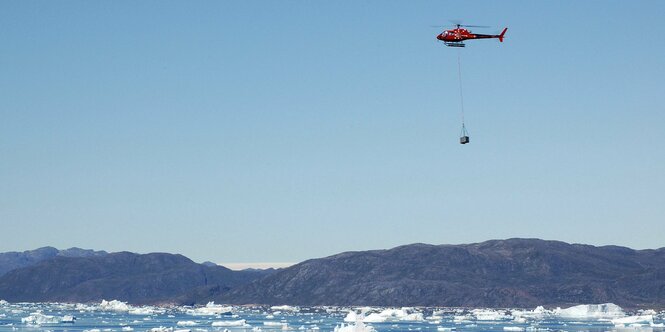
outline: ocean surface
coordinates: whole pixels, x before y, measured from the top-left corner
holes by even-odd
[[[359,308],[337,307],[247,306],[227,306],[210,303],[206,306],[194,307],[173,306],[169,307],[131,306],[119,301],[105,301],[94,304],[67,304],[9,303],[0,300],[0,332],[17,331],[127,332],[132,331],[151,332],[260,331],[327,331],[350,332],[393,331],[435,331],[439,332],[468,331],[665,331],[665,312],[650,310],[628,312],[613,304],[585,305],[566,308],[503,309],[463,308],[389,308],[369,307]]]

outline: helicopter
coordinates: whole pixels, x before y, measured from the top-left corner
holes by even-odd
[[[503,42],[504,36],[508,28],[504,28],[502,32],[498,35],[475,34],[464,28],[469,27],[474,27],[485,28],[488,26],[481,26],[467,25],[455,24],[455,28],[450,30],[446,30],[441,33],[437,36],[437,39],[443,41],[446,46],[453,47],[465,47],[464,41],[471,39],[479,39],[498,38],[500,42]]]

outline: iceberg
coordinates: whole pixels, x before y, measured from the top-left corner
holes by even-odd
[[[363,322],[357,322],[356,324],[352,324],[346,325],[343,322],[341,325],[335,326],[333,332],[376,332],[376,331],[372,326],[368,325],[364,325]]]
[[[7,301],[0,299],[0,306],[4,306],[9,304]]]
[[[612,303],[606,303],[604,304],[588,304],[575,306],[564,309],[558,308],[554,311],[554,315],[564,319],[612,319],[625,316],[623,309],[617,305]]]
[[[33,312],[27,317],[21,319],[22,323],[24,323],[30,325],[54,324],[56,324],[60,323],[60,318],[54,317],[56,316],[45,315],[40,312]]]
[[[151,332],[172,332],[173,330],[173,328],[160,326],[158,327],[152,328],[147,331]]]
[[[128,314],[135,315],[152,315],[156,313],[163,313],[163,311],[162,310],[158,310],[154,307],[147,306],[143,307],[131,308],[128,312]]]
[[[504,326],[503,329],[505,331],[515,331],[519,332],[520,331],[524,331],[525,329],[526,328],[515,326]]]
[[[217,305],[213,302],[209,302],[205,307],[202,307],[193,309],[189,309],[185,312],[190,315],[198,316],[215,315],[228,314],[233,312],[233,307],[225,306],[221,305]]]
[[[198,325],[198,323],[194,321],[179,321],[175,324],[178,326],[191,326]]]
[[[518,319],[520,321],[523,319],[532,319],[541,320],[548,317],[552,315],[552,311],[546,309],[542,306],[538,306],[533,310],[526,310],[528,311],[520,310],[512,310],[511,313],[517,323]]]
[[[512,319],[513,317],[505,314],[505,313],[490,309],[475,309],[471,311],[472,313],[478,321],[496,321],[501,320]]]
[[[372,313],[365,317],[364,316],[363,322],[370,323],[395,322],[396,321],[425,321],[423,314],[420,312],[412,312],[412,308],[402,308],[400,309],[386,309],[378,313]],[[345,319],[346,322],[351,322],[357,317],[355,313],[349,313]]]
[[[110,301],[102,300],[98,307],[101,311],[127,312],[132,309],[130,305],[129,305],[125,302],[114,300]]]
[[[123,326],[121,330],[127,332],[135,330],[132,327],[128,326]]]
[[[272,305],[271,310],[276,311],[288,311],[295,312],[299,311],[299,308],[297,307],[286,305],[281,305],[279,306],[273,306]]]
[[[249,327],[249,326],[244,319],[240,319],[242,320],[226,321],[215,321],[210,324],[214,327],[231,327],[238,326],[245,327]]]
[[[74,316],[70,315],[66,315],[61,318],[61,323],[74,323],[76,319]]]
[[[613,324],[617,327],[634,326],[653,325],[653,315],[640,315],[638,316],[629,316],[621,318],[616,318],[611,320],[612,324]]]

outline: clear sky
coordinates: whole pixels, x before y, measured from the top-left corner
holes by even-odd
[[[120,251],[181,253],[197,261],[236,262],[293,262],[345,251],[385,248],[416,242],[439,244],[477,242],[495,238],[534,237],[600,245],[613,244],[642,248],[665,247],[665,1],[239,1],[0,1],[0,251],[25,250],[47,245]],[[461,51],[466,117],[472,143],[459,145],[460,120],[456,49],[446,47],[434,38],[449,19],[497,27],[474,32],[493,33],[508,26],[505,43],[494,40],[472,41]]]

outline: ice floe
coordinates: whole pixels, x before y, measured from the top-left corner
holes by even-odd
[[[294,312],[298,312],[300,309],[297,307],[286,305],[281,305],[279,306],[273,306],[272,305],[271,310],[276,311],[285,311]]]
[[[417,312],[410,308],[400,308],[402,309],[388,308],[390,309],[385,309],[380,312],[373,312],[366,316],[363,316],[362,321],[366,323],[377,323],[401,321],[425,321],[423,314],[421,312]],[[354,322],[358,320],[358,314],[354,310],[350,310],[344,320],[346,322]]]
[[[514,317],[508,315],[503,311],[499,311],[491,309],[475,309],[471,311],[476,320],[481,321],[497,321],[511,319]]]
[[[102,302],[98,305],[98,309],[102,311],[126,312],[127,312],[133,308],[125,302],[120,301],[116,300],[106,301],[107,300],[102,300]]]
[[[229,321],[231,320],[221,321],[215,321],[210,324],[214,327],[234,327],[239,326],[244,327],[248,327],[251,325],[248,325],[244,319],[240,319],[242,320],[235,320]]]
[[[625,316],[623,309],[618,305],[611,303],[606,303],[604,304],[588,304],[575,306],[564,309],[558,308],[554,311],[554,315],[566,319],[611,319]]]
[[[229,314],[233,312],[233,307],[228,306],[218,305],[213,302],[209,302],[205,307],[201,307],[192,309],[185,310],[187,314],[197,316],[218,315],[225,314]]]
[[[611,322],[617,327],[624,327],[629,326],[633,327],[644,326],[650,326],[654,324],[653,315],[639,315],[637,316],[630,316],[619,318],[612,319]]]
[[[199,324],[195,321],[179,321],[175,324],[178,326],[192,326],[197,325]]]
[[[74,323],[76,319],[77,318],[72,315],[66,315],[61,318],[61,323]]]
[[[341,325],[335,326],[333,332],[376,332],[376,331],[372,326],[368,325],[366,325],[362,322],[358,322],[355,324],[351,324],[347,325],[343,323]]]
[[[40,312],[33,312],[27,317],[21,319],[21,322],[30,325],[54,324],[57,324],[61,322],[61,319],[57,317],[49,315],[45,315]]]

